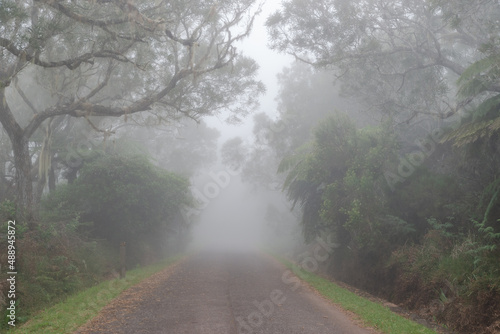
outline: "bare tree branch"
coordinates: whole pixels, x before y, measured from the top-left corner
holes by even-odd
[[[34,106],[25,94],[21,88],[18,84],[18,79],[16,76],[14,79],[14,85],[17,91],[23,100],[28,106],[32,111],[35,115],[38,112]]]
[[[112,50],[104,50],[88,52],[76,57],[60,61],[46,61],[40,60],[39,56],[30,54],[24,50],[20,50],[15,46],[13,42],[0,36],[0,45],[17,57],[24,63],[31,62],[42,67],[49,68],[61,67],[65,66],[71,70],[75,69],[83,63],[88,63],[92,64],[94,58],[111,58],[120,62],[131,62],[122,54]]]
[[[128,1],[112,0],[105,3],[112,3],[121,9],[128,16],[121,18],[117,18],[105,20],[98,20],[75,13],[58,1],[44,0],[35,0],[44,3],[57,10],[77,22],[92,26],[96,26],[101,28],[105,28],[126,23],[134,22],[141,25],[146,31],[154,31],[157,26],[163,24],[164,20],[153,20],[143,15],[131,2]],[[148,23],[149,27],[143,25]]]

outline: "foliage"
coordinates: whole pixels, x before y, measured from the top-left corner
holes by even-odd
[[[462,181],[460,168],[451,169],[453,174],[443,174],[434,170],[435,158],[431,156],[419,166],[394,189],[389,188],[383,177],[384,171],[400,162],[396,154],[400,153],[395,134],[390,127],[367,128],[357,129],[345,115],[324,119],[314,133],[315,140],[309,145],[284,158],[280,165],[280,171],[287,172],[284,187],[290,199],[302,207],[302,227],[307,240],[312,240],[324,230],[333,232],[339,245],[329,262],[332,274],[338,279],[354,282],[360,287],[405,300],[411,296],[413,305],[428,304],[441,297],[442,303],[450,306],[456,298],[472,303],[470,296],[480,292],[487,286],[497,290],[499,284],[497,276],[500,267],[493,261],[498,255],[498,226],[496,222],[498,207],[498,183],[495,178],[487,187],[469,188],[469,183]],[[483,223],[472,222],[470,217],[481,217]],[[447,146],[435,148],[445,151]],[[411,283],[412,278],[420,283]],[[380,278],[374,283],[373,277]]]
[[[492,52],[490,47],[489,50],[490,54],[479,60],[467,67],[458,80],[457,83],[459,87],[458,96],[463,99],[468,100],[475,99],[479,101],[470,109],[468,117],[464,117],[460,125],[451,131],[443,138],[443,142],[450,141],[457,147],[481,143],[497,134],[500,127],[500,94],[490,92],[492,86],[499,85],[500,79],[500,55],[496,46]]]
[[[22,303],[17,315],[22,323],[30,313],[60,301],[67,296],[110,277],[116,277],[118,266],[118,242],[127,241],[127,263],[128,267],[144,262],[146,249],[145,244],[154,251],[154,259],[162,258],[166,253],[162,248],[168,233],[174,233],[171,228],[181,226],[185,222],[179,220],[179,205],[189,205],[190,199],[187,180],[158,168],[151,164],[145,157],[129,155],[105,155],[102,151],[94,150],[92,154],[86,155],[86,161],[80,171],[79,176],[73,183],[59,187],[44,199],[41,219],[32,230],[27,231],[20,225],[16,235],[16,245],[19,254],[27,254],[18,258],[17,267],[18,275],[17,292]],[[7,213],[14,206],[11,202],[4,202]],[[5,239],[1,238],[0,246],[6,248]],[[1,257],[1,261],[7,260]]]
[[[389,194],[388,205],[392,213],[405,220],[413,222],[419,236],[423,236],[429,227],[429,221],[433,222],[448,221],[452,217],[459,217],[465,214],[469,208],[464,208],[452,205],[461,202],[463,197],[459,186],[456,179],[449,175],[445,175],[434,173],[424,167],[420,167],[415,171],[411,177]],[[468,225],[467,218],[453,222],[454,232],[458,232],[463,227]]]
[[[235,137],[228,140],[222,145],[221,152],[221,156],[222,162],[226,165],[230,167],[234,170],[238,170],[243,164],[247,158],[247,150],[241,137]]]
[[[310,140],[312,132],[319,122],[335,110],[348,111],[350,116],[355,115],[357,105],[355,101],[342,98],[339,93],[337,87],[333,85],[334,77],[331,73],[315,69],[301,62],[294,62],[288,68],[284,68],[282,72],[278,74],[278,83],[280,87],[277,98],[277,109],[279,116],[277,120],[268,122],[265,126],[270,134],[260,135],[259,139],[266,139],[276,155],[281,158]],[[265,130],[256,126],[260,124],[256,122],[255,130]]]
[[[130,241],[141,235],[153,235],[157,233],[164,235],[166,228],[171,224],[181,205],[190,203],[187,181],[173,174],[156,168],[144,157],[129,157],[106,155],[87,164],[82,168],[80,176],[73,184],[59,187],[55,193],[48,196],[44,203],[45,215],[58,216],[63,219],[67,219],[76,214],[80,215],[82,222],[92,222],[91,235],[96,237],[105,238],[111,242]]]
[[[75,331],[82,325],[94,316],[106,305],[123,291],[171,265],[175,262],[180,260],[179,256],[162,261],[157,264],[128,271],[125,279],[115,279],[105,281],[72,295],[65,300],[43,310],[30,319],[29,323],[24,324],[12,332],[31,333],[38,333],[71,332]]]
[[[432,115],[444,119],[456,113],[463,103],[452,98],[455,78],[463,74],[468,64],[478,61],[476,50],[483,44],[494,44],[498,23],[497,18],[500,7],[495,1],[474,2],[454,1],[428,1],[424,4],[416,0],[406,0],[389,2],[380,0],[353,2],[330,0],[315,1],[289,0],[283,3],[280,9],[267,19],[272,49],[290,54],[305,62],[330,69],[338,73],[344,92],[365,102],[366,107],[402,121],[417,121],[419,115]],[[499,92],[498,85],[490,85],[485,89],[491,92]]]
[[[178,123],[169,135],[164,133],[154,137],[154,141],[151,145],[150,155],[158,161],[160,166],[168,170],[187,177],[191,176],[200,169],[216,161],[216,157],[217,141],[220,134],[216,129],[208,127],[206,123],[202,121],[196,122],[189,119]],[[147,131],[147,135],[150,139],[155,132],[150,128],[143,130]],[[166,141],[170,145],[164,145]]]
[[[478,222],[473,220],[474,225],[479,233],[479,234],[483,241],[478,249],[474,250],[475,253],[487,252],[489,253],[493,252],[498,249],[500,242],[500,233],[495,231],[495,229],[491,226],[486,226],[486,221]],[[476,258],[475,263],[479,262],[481,258]],[[500,219],[496,221],[500,224]]]
[[[382,175],[387,163],[395,159],[395,140],[381,128],[366,128],[358,131],[348,116],[338,115],[326,119],[319,125],[315,133],[315,140],[311,151],[302,155],[293,155],[284,159],[280,166],[280,171],[289,170],[284,185],[290,199],[301,204],[303,211],[302,223],[306,237],[309,241],[319,234],[322,229],[331,229],[340,233],[347,232],[350,237],[341,239],[345,246],[349,245],[355,248],[373,247],[375,240],[379,239],[383,223],[399,224],[405,230],[403,221],[390,219],[383,210],[385,199],[384,191],[386,187]]]
[[[254,61],[237,53],[236,44],[249,35],[259,8],[254,0],[218,1],[143,3],[125,6],[119,2],[90,3],[81,0],[70,4],[47,2],[25,4],[21,6],[10,1],[0,3],[0,15],[7,18],[0,21],[0,68],[0,122],[12,146],[13,161],[16,175],[14,179],[18,205],[26,208],[29,220],[33,222],[37,200],[36,193],[41,193],[43,189],[32,189],[31,164],[40,164],[40,181],[48,177],[50,162],[55,156],[49,144],[51,136],[43,134],[41,130],[51,133],[51,124],[54,119],[83,118],[97,131],[109,135],[113,131],[100,128],[94,124],[97,117],[121,117],[125,123],[132,114],[147,114],[165,121],[186,117],[198,120],[204,116],[216,114],[223,110],[230,110],[228,121],[238,121],[257,106],[259,96],[265,89],[255,77],[258,67]],[[33,162],[29,153],[35,147]],[[39,145],[39,139],[46,140],[46,145]],[[54,129],[63,130],[55,124]]]
[[[350,115],[355,114],[358,107],[355,101],[341,97],[336,87],[332,87],[333,77],[331,73],[315,69],[300,62],[295,62],[285,68],[278,75],[279,92],[276,98],[278,104],[277,109],[278,114],[276,118],[272,118],[265,113],[255,115],[253,128],[254,144],[242,169],[242,178],[246,181],[271,189],[276,190],[283,181],[283,174],[276,175],[275,170],[281,170],[280,161],[286,161],[287,157],[296,156],[303,146],[306,151],[307,144],[311,139],[311,135],[314,128],[326,115],[333,115],[332,110],[349,110]]]
[[[341,120],[322,120],[310,145],[296,145],[280,164],[279,172],[287,172],[284,188],[290,199],[302,207],[302,222],[306,238],[312,240],[323,228],[335,232],[339,245],[330,262],[331,274],[419,309],[429,307],[429,313],[467,332],[477,332],[481,325],[495,331],[499,313],[489,311],[499,304],[498,223],[500,198],[499,193],[500,139],[499,23],[500,5],[495,1],[433,0],[424,2],[415,0],[388,1],[288,0],[266,21],[273,49],[293,55],[298,60],[335,73],[341,85],[341,92],[361,102],[372,116],[393,124],[375,129],[359,129]],[[292,91],[281,103],[291,109],[299,105],[296,119],[309,116],[308,101],[297,100]],[[281,150],[308,137],[299,131],[276,140]],[[397,167],[401,178],[396,187],[387,187],[380,175]],[[477,310],[469,321],[458,315]],[[403,160],[409,166],[408,173],[401,173]],[[294,87],[307,88],[307,83],[299,82]],[[421,161],[410,160],[420,154]]]
[[[484,228],[486,225],[493,226],[497,221],[499,212],[500,202],[499,193],[500,195],[500,178],[494,180],[488,185],[484,188],[479,205],[479,210],[484,211],[481,224]]]
[[[76,220],[68,222],[38,222],[36,230],[21,232],[16,240],[17,258],[16,267],[18,274],[16,282],[17,291],[16,296],[20,304],[17,310],[16,317],[19,322],[24,322],[31,313],[60,301],[69,295],[83,288],[93,285],[105,276],[110,274],[111,270],[116,262],[114,252],[103,245],[85,238],[78,234],[75,227],[80,223]],[[0,240],[0,247],[6,248],[5,240]],[[2,322],[0,328],[7,324]],[[2,280],[6,278],[2,273]]]
[[[16,234],[16,247],[21,255],[17,261],[18,280],[17,288],[22,304],[17,315],[20,321],[25,321],[28,314],[47,305],[51,305],[83,288],[94,285],[104,279],[117,276],[118,266],[118,244],[122,241],[127,241],[127,263],[129,267],[146,262],[147,250],[152,250],[154,259],[161,259],[167,252],[161,247],[165,244],[168,233],[181,233],[184,222],[180,220],[179,207],[191,203],[187,180],[154,166],[144,157],[140,156],[103,154],[96,149],[87,159],[80,171],[79,177],[71,184],[61,186],[44,198],[41,219],[32,230],[27,231],[20,226]],[[0,246],[6,248],[5,239],[1,238]],[[9,203],[3,205],[8,209]],[[0,256],[2,262],[7,260]]]
[[[493,53],[479,60],[467,67],[461,75],[457,82],[459,87],[458,94],[462,97],[474,97],[478,95],[489,91],[491,85],[497,83],[500,72],[500,54]]]
[[[10,220],[14,220],[16,216],[16,210],[15,203],[9,200],[4,200],[6,201],[0,202],[0,220],[3,222],[10,219]]]
[[[451,238],[455,235],[449,231],[453,226],[453,225],[450,221],[443,223],[439,221],[433,217],[427,219],[428,224],[429,224],[432,229],[437,231],[445,238]]]

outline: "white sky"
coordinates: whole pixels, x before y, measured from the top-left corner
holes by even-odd
[[[265,26],[265,22],[268,16],[280,7],[280,0],[267,0],[264,4],[262,12],[255,20],[253,29],[249,38],[244,40],[240,48],[244,54],[254,59],[260,65],[258,79],[263,82],[266,87],[266,91],[265,95],[261,96],[259,109],[254,113],[265,112],[273,118],[276,112],[276,105],[275,98],[278,91],[276,75],[282,71],[283,67],[289,66],[293,60],[291,56],[283,55],[271,50],[267,46],[267,32]],[[253,124],[253,113],[237,125],[226,124],[224,116],[205,118],[206,123],[211,127],[217,128],[221,133],[218,144],[222,144],[227,140],[236,136],[246,137],[251,135]]]

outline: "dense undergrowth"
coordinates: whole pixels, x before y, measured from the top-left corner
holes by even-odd
[[[293,155],[283,160],[279,169],[288,172],[284,187],[291,199],[302,206],[302,225],[305,236],[309,241],[324,233],[330,234],[336,244],[336,249],[327,263],[329,273],[335,278],[388,299],[436,320],[461,333],[496,333],[500,327],[500,215],[500,177],[496,168],[499,164],[498,137],[494,136],[475,143],[473,148],[452,147],[436,138],[423,138],[428,144],[428,158],[422,150],[404,153],[397,136],[384,127],[358,129],[346,115],[335,115],[324,120],[316,129],[313,143],[307,153]]]
[[[30,318],[28,322],[17,328],[16,333],[72,333],[98,314],[102,309],[121,293],[127,289],[182,259],[182,255],[170,257],[151,265],[145,266],[128,271],[126,277],[122,279],[120,278],[107,280],[82,291],[71,295],[63,301],[47,308]]]
[[[389,268],[397,273],[394,279],[394,286],[389,296],[397,303],[401,303],[408,308],[417,310],[464,333],[497,333],[500,329],[500,267],[498,261],[500,257],[500,251],[492,245],[481,244],[477,235],[471,234],[459,238],[455,238],[442,231],[436,230],[430,230],[425,236],[422,244],[401,247],[393,253],[390,261]]]
[[[366,326],[375,328],[384,333],[404,334],[417,333],[422,333],[431,334],[436,332],[422,325],[405,318],[392,312],[389,308],[360,296],[324,278],[314,274],[287,260],[278,256],[273,255],[296,275],[309,284],[321,294],[344,309],[355,314]]]
[[[18,325],[29,319],[30,315],[37,311],[59,302],[68,296],[85,288],[90,287],[105,279],[117,276],[118,265],[118,251],[105,242],[86,239],[76,233],[75,226],[70,224],[40,223],[35,231],[23,231],[18,229],[16,242],[17,256],[16,267],[17,271],[16,292],[16,324]],[[1,278],[1,291],[3,296],[7,296],[6,276]],[[2,322],[0,328],[6,329],[10,327],[7,322],[6,314],[3,310]],[[2,253],[1,263],[6,263],[7,259]],[[0,247],[6,247],[5,240],[1,240]],[[5,271],[1,275],[7,275]],[[8,298],[2,298],[5,302]]]
[[[155,167],[144,157],[97,154],[88,161],[74,182],[59,187],[43,199],[36,222],[29,228],[20,218],[13,203],[7,200],[0,204],[0,219],[1,223],[0,249],[8,249],[7,226],[8,220],[16,220],[15,245],[15,269],[17,273],[15,288],[16,314],[16,325],[23,323],[38,311],[55,304],[75,293],[109,279],[118,278],[121,267],[120,246],[125,241],[126,255],[125,260],[127,269],[150,264],[181,251],[188,227],[178,214],[180,205],[189,203],[186,180]],[[0,294],[2,303],[13,298],[7,298],[9,289],[6,269],[0,273]],[[2,306],[0,329],[9,329],[6,304]],[[1,268],[7,268],[8,258],[7,252],[0,252]]]

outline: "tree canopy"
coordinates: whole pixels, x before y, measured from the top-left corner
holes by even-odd
[[[344,85],[345,91],[363,98],[370,109],[398,117],[399,121],[410,121],[421,114],[443,119],[455,114],[471,101],[469,97],[454,99],[455,80],[462,75],[469,64],[483,57],[479,50],[486,45],[498,51],[498,36],[500,7],[496,1],[434,1],[403,0],[395,1],[376,0],[360,1],[328,0],[317,1],[309,0],[289,0],[284,2],[282,8],[266,20],[271,37],[271,46],[278,51],[289,53],[306,62],[334,69]],[[495,80],[484,85],[485,91],[500,92],[500,84]]]
[[[93,116],[127,117],[132,114],[146,111],[161,119],[183,116],[195,119],[227,109],[231,110],[230,120],[237,120],[253,108],[264,87],[255,78],[257,67],[254,61],[238,54],[235,44],[248,35],[259,9],[253,0],[234,1],[181,1],[128,3],[120,1],[44,1],[26,2],[2,1],[0,8],[0,122],[12,145],[16,174],[15,181],[19,204],[27,209],[33,206],[30,149],[29,140],[46,120],[59,116],[84,117],[88,119]],[[40,88],[48,96],[41,104],[33,100],[28,92],[34,88]],[[38,77],[38,82],[33,86],[33,77]]]

